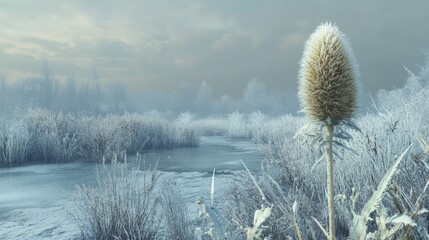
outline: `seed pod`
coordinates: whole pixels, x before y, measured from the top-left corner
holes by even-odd
[[[351,118],[356,107],[357,85],[356,87],[357,67],[352,50],[346,37],[336,26],[330,23],[324,23],[318,27],[314,33],[310,36],[305,45],[304,53],[300,63],[299,82],[299,96],[302,109],[311,119],[319,121],[325,121],[329,120],[335,124],[342,120]]]

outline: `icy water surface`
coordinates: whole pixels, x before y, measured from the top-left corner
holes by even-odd
[[[152,165],[157,163],[160,170],[167,171],[187,172],[191,171],[202,172],[212,172],[214,167],[219,171],[227,170],[225,171],[239,170],[244,169],[239,159],[242,159],[250,170],[256,170],[260,168],[260,164],[263,157],[256,145],[243,140],[227,139],[224,137],[202,137],[199,147],[191,148],[175,148],[170,150],[158,151],[149,151],[144,153],[143,158],[147,164],[148,163]]]
[[[0,239],[80,239],[79,228],[71,216],[75,209],[73,199],[76,185],[96,185],[96,165],[89,163],[75,163],[73,164],[43,165],[28,166],[5,169],[0,169]],[[193,206],[195,196],[208,196],[210,187],[210,174],[215,167],[218,173],[232,173],[243,168],[240,162],[241,158],[251,170],[257,171],[263,158],[255,145],[246,141],[228,139],[221,137],[203,137],[198,148],[181,148],[159,151],[149,151],[142,154],[142,158],[146,165],[158,164],[158,169],[162,171],[161,179],[173,178],[178,183],[188,205]],[[221,174],[216,178],[217,195],[221,196],[224,189],[230,181],[230,174]],[[132,162],[132,157],[127,161]]]

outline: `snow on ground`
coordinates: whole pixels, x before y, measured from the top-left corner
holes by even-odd
[[[76,209],[71,193],[67,194],[61,193],[65,196],[57,196],[54,203],[50,203],[40,207],[30,206],[27,203],[27,207],[4,211],[0,215],[0,239],[32,239],[36,240],[40,239],[80,239],[80,231],[76,221],[73,218],[73,213]],[[170,179],[174,180],[181,194],[189,209],[189,215],[195,219],[198,217],[199,206],[195,203],[196,196],[202,196],[208,204],[210,197],[211,174],[207,173],[191,172],[177,173],[179,172],[161,172],[160,181]],[[231,171],[230,173],[217,175],[215,179],[215,202],[221,202],[224,197],[225,190],[230,182],[233,175]]]
[[[63,202],[61,206],[42,208],[29,208],[14,210],[0,216],[0,239],[76,239],[80,239],[79,229],[76,223],[71,216],[69,210],[73,208],[73,202]]]

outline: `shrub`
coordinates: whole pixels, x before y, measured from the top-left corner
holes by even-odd
[[[175,146],[176,139],[175,138],[176,134],[176,130],[171,122],[162,117],[156,113],[149,113],[142,116],[143,118],[144,128],[143,132],[148,140],[145,145],[145,149],[161,149],[170,148]]]
[[[237,111],[230,113],[227,115],[228,127],[228,131],[227,136],[231,138],[238,138],[240,139],[249,138],[249,134],[246,125],[246,123],[244,114],[240,113]]]
[[[127,169],[127,165],[114,165],[109,169],[103,165],[98,171],[98,188],[93,188],[85,186],[78,186],[77,202],[80,212],[75,215],[79,221],[82,235],[84,239],[155,239],[161,234],[160,225],[162,221],[162,217],[158,210],[160,197],[154,190],[159,176],[158,172],[154,169],[141,172],[131,172]]]
[[[195,116],[192,114],[188,112],[182,112],[176,120],[175,123],[177,130],[177,145],[179,146],[190,147],[194,147],[198,146],[199,140],[199,134],[194,120]]]
[[[190,147],[197,146],[199,142],[199,136],[195,122],[192,118],[186,119],[184,114],[174,123],[165,119],[156,113],[142,114],[133,114],[98,116],[77,116],[72,114],[56,113],[42,109],[31,109],[21,115],[21,120],[5,120],[0,123],[0,166],[9,166],[28,163],[64,163],[83,159],[97,162],[110,161],[123,161],[127,154],[136,154],[144,150],[161,149],[176,147]]]
[[[27,127],[23,121],[18,121],[5,124],[1,126],[0,135],[0,166],[13,166],[25,163],[27,158],[28,144],[29,137]]]
[[[81,134],[86,155],[91,159],[99,162],[103,160],[108,161],[115,159],[122,161],[127,153],[135,154],[146,149],[163,149],[173,147],[177,145],[176,130],[171,122],[156,114],[136,115],[138,114],[126,114],[121,116],[115,115],[109,115],[102,118],[86,117],[81,120],[83,125]]]
[[[23,118],[28,130],[29,139],[28,142],[28,148],[26,162],[41,163],[58,163],[67,162],[79,159],[81,156],[80,145],[77,133],[77,124],[71,115],[55,114],[47,110],[39,109],[34,109],[28,111]]]
[[[226,136],[228,131],[228,126],[227,122],[225,118],[220,118],[208,117],[208,118],[196,120],[196,125],[198,129],[198,132],[203,136]]]
[[[259,112],[254,112],[249,115],[248,118],[248,126],[250,138],[254,139],[261,135],[261,132],[265,130],[264,125],[267,118],[264,114],[258,111]]]
[[[123,158],[125,149],[125,143],[122,135],[118,128],[118,123],[116,118],[109,117],[103,118],[88,117],[84,117],[82,120],[83,127],[81,129],[80,135],[82,139],[82,143],[85,154],[91,160],[99,162],[110,161]]]

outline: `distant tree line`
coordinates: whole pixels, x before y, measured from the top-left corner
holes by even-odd
[[[298,106],[295,94],[290,91],[280,91],[267,88],[263,82],[257,79],[253,79],[247,83],[243,90],[241,97],[232,97],[228,95],[222,95],[219,97],[214,96],[212,89],[206,81],[202,81],[197,89],[190,84],[184,83],[175,91],[168,93],[156,91],[147,92],[139,96],[139,101],[132,101],[140,103],[137,108],[142,111],[158,110],[164,112],[171,111],[175,114],[188,111],[194,113],[199,117],[204,117],[212,115],[223,115],[237,111],[243,113],[251,113],[257,111],[271,115],[279,115],[287,113],[296,113]]]
[[[5,78],[0,77],[0,111],[5,115],[13,113],[17,110],[22,110],[36,108],[42,108],[54,111],[61,111],[67,113],[73,113],[84,112],[96,114],[119,113],[127,111],[124,103],[125,95],[125,88],[123,82],[115,82],[103,87],[100,83],[100,78],[94,69],[90,81],[78,81],[73,74],[62,82],[55,78],[48,66],[45,66],[41,74],[37,76],[26,78],[13,83],[6,83]]]
[[[154,110],[166,113],[174,117],[180,113],[188,111],[194,113],[199,117],[203,117],[211,115],[223,115],[236,111],[247,113],[258,111],[268,114],[277,115],[287,113],[296,112],[298,105],[295,99],[295,95],[287,92],[277,91],[267,88],[262,81],[254,79],[248,82],[243,91],[241,98],[236,98],[226,95],[215,97],[211,88],[205,80],[196,88],[185,82],[176,90],[168,92],[158,91],[138,90],[132,93],[126,91],[125,83],[118,81],[104,84],[100,84],[100,77],[95,69],[87,80],[77,79],[72,75],[61,81],[56,78],[48,66],[46,64],[40,75],[24,79],[11,83],[7,83],[4,77],[0,77],[0,111],[6,116],[20,110],[36,108],[42,108],[53,111],[60,111],[66,113],[88,113],[99,115],[114,113],[135,112],[140,113]]]

